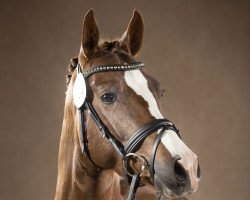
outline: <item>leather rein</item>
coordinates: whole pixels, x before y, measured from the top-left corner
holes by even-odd
[[[83,72],[80,64],[78,62],[77,69],[77,76],[74,84],[73,91],[73,97],[75,106],[78,108],[80,128],[80,139],[82,151],[94,166],[100,171],[100,168],[91,158],[90,154],[88,150],[88,143],[87,138],[86,125],[84,119],[84,111],[88,110],[91,117],[95,123],[103,137],[108,140],[115,150],[119,156],[123,161],[123,166],[125,177],[128,182],[130,186],[129,194],[127,199],[131,200],[135,199],[135,195],[138,187],[140,186],[140,182],[141,178],[145,172],[149,172],[150,176],[151,182],[154,183],[154,176],[155,172],[154,167],[155,158],[158,146],[161,140],[161,138],[165,130],[172,130],[176,132],[180,138],[179,131],[172,122],[166,119],[156,119],[140,128],[137,130],[127,142],[124,147],[113,135],[105,125],[99,116],[92,104],[91,100],[88,95],[90,88],[87,81],[90,76],[96,73],[103,72],[118,71],[139,70],[145,66],[142,62],[138,62],[130,64],[108,65],[95,67]],[[135,153],[138,149],[139,145],[150,135],[158,130],[159,132],[155,139],[150,158],[149,162],[142,156]],[[128,162],[130,157],[136,157],[142,161],[143,165],[140,173],[135,172],[131,173],[128,168],[130,163]]]

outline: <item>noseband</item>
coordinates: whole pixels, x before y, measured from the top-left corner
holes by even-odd
[[[137,130],[128,141],[124,147],[113,135],[105,125],[97,113],[91,102],[89,92],[90,88],[87,79],[93,74],[101,72],[120,71],[138,70],[144,67],[144,63],[140,62],[130,64],[113,65],[105,66],[100,66],[90,69],[83,73],[80,64],[77,65],[77,76],[74,84],[73,93],[74,104],[78,108],[80,128],[80,139],[81,143],[82,151],[91,162],[99,170],[100,168],[91,158],[90,154],[88,150],[87,141],[86,125],[84,121],[84,115],[83,117],[84,110],[88,110],[91,117],[97,126],[102,136],[108,140],[114,148],[124,163],[124,169],[125,177],[130,185],[128,200],[134,199],[137,189],[140,185],[140,181],[145,171],[149,171],[152,183],[154,183],[154,176],[155,172],[154,167],[155,158],[158,146],[161,140],[161,138],[165,130],[172,130],[176,132],[180,138],[179,132],[176,128],[173,123],[166,119],[156,119]],[[149,162],[142,156],[135,154],[138,149],[144,140],[150,135],[159,130],[159,134],[156,136],[153,147]],[[136,157],[143,161],[142,171],[143,172],[139,174],[135,172],[130,173],[128,169],[129,166],[128,161],[130,156]]]

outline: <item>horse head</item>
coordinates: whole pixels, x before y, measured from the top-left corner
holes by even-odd
[[[142,63],[138,62],[136,58],[141,48],[143,39],[144,23],[139,11],[134,11],[132,18],[124,34],[117,40],[108,40],[100,39],[98,26],[92,9],[86,15],[83,22],[82,37],[77,70],[74,70],[66,95],[66,106],[71,114],[71,117],[73,121],[70,127],[73,131],[75,141],[80,144],[76,151],[80,153],[80,146],[90,159],[85,159],[86,155],[81,155],[85,160],[85,167],[93,176],[105,170],[113,170],[122,177],[126,175],[129,183],[134,174],[139,174],[141,182],[139,186],[146,186],[153,187],[158,195],[160,199],[184,196],[197,190],[200,177],[200,171],[196,154],[191,151],[181,139],[179,132],[172,122],[163,117],[161,107],[163,91],[158,81],[148,74]],[[78,108],[74,107],[74,101],[73,97],[75,83],[79,73],[83,74],[85,81],[83,101]],[[81,115],[77,114],[80,106],[81,111]],[[104,132],[108,130],[108,134]]]

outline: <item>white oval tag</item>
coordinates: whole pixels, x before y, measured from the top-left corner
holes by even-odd
[[[78,73],[76,79],[74,83],[73,90],[73,100],[76,107],[79,108],[84,104],[86,97],[86,86],[85,79],[82,73]]]

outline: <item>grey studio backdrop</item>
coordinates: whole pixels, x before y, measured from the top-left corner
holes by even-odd
[[[62,120],[65,94],[65,78],[69,59],[79,53],[82,21],[87,9],[94,8],[100,31],[103,36],[117,37],[122,35],[131,17],[133,9],[138,9],[142,13],[145,23],[145,34],[143,48],[138,59],[144,62],[148,71],[158,79],[167,91],[164,100],[164,110],[165,116],[174,121],[181,131],[185,142],[198,156],[202,171],[202,176],[198,192],[190,197],[191,200],[248,200],[250,195],[250,178],[249,174],[250,164],[250,142],[249,109],[250,95],[249,91],[250,75],[250,55],[250,5],[249,1],[162,0],[158,1],[91,1],[77,0],[73,1],[31,0],[18,1],[0,0],[0,7],[0,107],[0,200],[48,200],[54,198],[57,170],[57,158]]]

